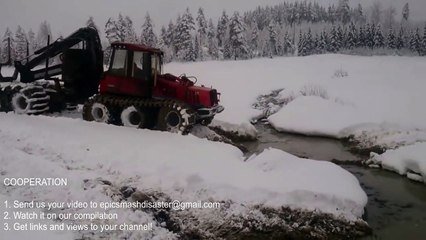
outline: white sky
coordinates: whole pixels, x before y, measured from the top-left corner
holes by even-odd
[[[11,27],[14,31],[19,23],[26,31],[30,28],[37,32],[40,23],[45,20],[49,22],[52,28],[53,33],[65,35],[84,25],[89,16],[93,16],[98,26],[102,29],[108,17],[116,17],[120,12],[124,15],[128,15],[133,19],[137,32],[139,32],[147,11],[150,13],[157,30],[163,25],[166,25],[171,19],[175,20],[178,13],[181,13],[189,6],[194,15],[200,6],[204,8],[206,16],[211,17],[216,20],[224,8],[229,14],[236,10],[241,12],[253,9],[259,5],[271,5],[285,1],[283,0],[0,0],[0,35],[2,35],[7,27]],[[426,0],[377,0],[383,3],[383,8],[391,4],[396,8],[399,14],[404,3],[409,2],[411,10],[411,18],[417,20],[426,20]],[[351,4],[363,3],[365,7],[376,0],[350,0]],[[337,3],[337,0],[316,0],[327,5],[331,2]]]

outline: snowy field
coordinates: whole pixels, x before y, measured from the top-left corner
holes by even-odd
[[[222,94],[222,102],[227,110],[216,117],[215,125],[224,122],[234,124],[233,127],[242,131],[247,130],[254,131],[248,123],[253,118],[259,116],[263,112],[252,107],[258,96],[279,89],[284,89],[276,98],[281,101],[290,103],[269,119],[273,126],[279,130],[310,135],[344,138],[352,136],[364,142],[372,141],[376,144],[387,146],[404,145],[408,142],[414,142],[418,140],[426,140],[426,134],[422,130],[426,129],[426,113],[424,109],[426,84],[426,58],[389,56],[366,57],[342,55],[319,55],[306,57],[263,59],[240,61],[185,63],[173,63],[166,66],[166,71],[176,73],[185,73],[196,76],[203,85],[216,87]],[[272,110],[278,107],[271,105]],[[228,123],[225,127],[230,128]]]
[[[233,146],[221,143],[216,143],[194,137],[146,130],[137,130],[61,117],[28,116],[0,113],[0,150],[1,178],[22,176],[33,177],[65,177],[69,179],[69,186],[60,188],[4,187],[0,190],[1,197],[25,201],[112,201],[115,190],[125,186],[133,187],[143,192],[157,192],[165,194],[174,200],[187,201],[218,201],[228,204],[218,211],[187,210],[180,220],[190,225],[195,218],[202,230],[204,221],[210,224],[221,224],[231,217],[242,220],[252,216],[263,224],[270,224],[275,221],[254,210],[255,205],[278,210],[283,207],[330,214],[336,218],[357,222],[361,217],[367,202],[367,197],[356,178],[344,169],[332,163],[301,159],[278,150],[270,149],[245,161],[242,152]],[[150,239],[154,236],[172,239],[178,237],[156,222],[153,231],[137,232],[114,232],[107,236],[112,240],[125,236],[131,239]],[[139,222],[156,221],[149,212],[126,210],[116,210],[122,222]],[[109,185],[97,185],[99,180],[111,182]],[[85,209],[62,209],[61,211],[88,211]],[[186,215],[192,216],[185,220]]]

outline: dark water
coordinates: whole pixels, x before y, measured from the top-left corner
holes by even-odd
[[[411,181],[394,173],[378,169],[370,169],[355,165],[341,164],[341,166],[355,175],[359,180],[364,190],[368,195],[369,201],[366,207],[366,220],[373,229],[373,235],[364,239],[385,239],[396,240],[403,239],[408,240],[417,239],[426,240],[426,185]],[[259,141],[245,144],[251,153],[260,152],[269,147],[280,149],[298,156],[327,161],[335,160],[342,161],[354,161],[362,159],[350,153],[340,141],[326,138],[309,137],[291,134],[279,133],[273,129],[266,125],[258,124],[257,128],[259,132]]]

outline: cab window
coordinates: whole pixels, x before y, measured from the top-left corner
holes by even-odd
[[[127,50],[121,49],[116,49],[114,52],[113,61],[111,65],[110,72],[112,74],[122,76],[127,76]]]
[[[157,54],[153,54],[151,57],[152,67],[152,75],[161,74],[161,62],[160,58]]]
[[[134,52],[133,58],[132,71],[131,77],[139,79],[143,79],[144,77],[143,67],[144,61],[143,52]]]

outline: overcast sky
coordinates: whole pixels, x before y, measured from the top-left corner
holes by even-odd
[[[46,20],[50,23],[53,33],[58,34],[67,35],[85,23],[89,16],[93,16],[98,26],[102,29],[108,17],[116,17],[120,12],[124,15],[129,15],[133,20],[138,33],[144,20],[146,12],[150,13],[158,30],[162,25],[166,25],[171,19],[175,19],[178,13],[181,13],[189,6],[194,15],[199,7],[203,7],[207,16],[216,19],[225,8],[229,14],[236,10],[241,12],[252,9],[259,5],[272,5],[286,0],[0,0],[0,36],[4,33],[6,27],[11,27],[14,31],[19,23],[26,31],[30,28],[37,32],[39,25],[42,21]],[[402,7],[406,2],[410,2],[411,14],[412,18],[418,20],[426,20],[426,0],[377,0],[382,2],[383,7],[393,5],[397,10],[398,14],[400,14]],[[376,0],[350,0],[351,6],[360,2],[364,4],[365,8]],[[317,0],[317,2],[327,4],[331,2],[336,4],[338,0]]]

